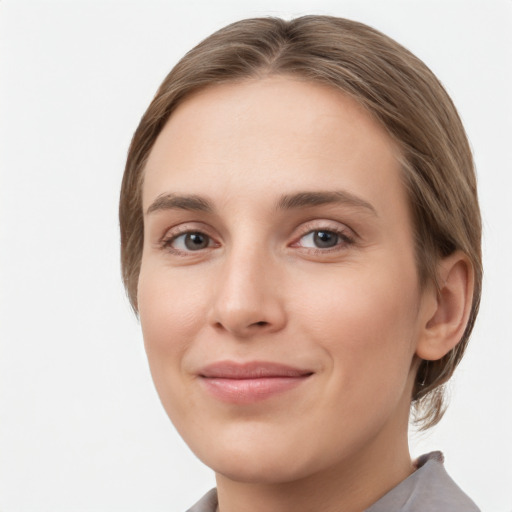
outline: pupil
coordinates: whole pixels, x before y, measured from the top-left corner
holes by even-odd
[[[208,246],[208,241],[207,237],[200,233],[189,233],[185,238],[185,246],[190,250],[195,250],[202,249]]]
[[[314,236],[314,242],[317,247],[323,248],[327,248],[332,247],[336,245],[338,236],[334,233],[326,231],[317,231]]]

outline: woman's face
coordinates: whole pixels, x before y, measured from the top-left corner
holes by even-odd
[[[337,465],[347,467],[362,457],[383,456],[405,441],[414,370],[412,362],[425,318],[425,294],[420,290],[415,262],[412,225],[395,145],[383,129],[356,102],[329,87],[282,76],[211,87],[181,103],[159,136],[147,162],[143,194],[145,233],[138,294],[141,324],[152,375],[162,402],[176,428],[198,457],[218,473],[239,481],[262,482],[292,481]]]

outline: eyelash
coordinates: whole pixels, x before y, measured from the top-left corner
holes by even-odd
[[[299,242],[309,235],[316,233],[327,233],[334,235],[338,238],[336,245],[332,247],[322,248],[318,247],[314,248],[303,247],[311,254],[325,254],[342,251],[355,243],[355,238],[346,233],[348,231],[338,228],[329,228],[317,227],[313,229],[308,229],[290,246],[295,247],[300,247]]]
[[[162,249],[166,250],[174,254],[181,256],[186,256],[192,254],[196,252],[198,253],[205,249],[195,251],[191,250],[185,251],[175,248],[171,245],[179,238],[187,235],[191,235],[195,234],[205,236],[209,240],[209,244],[207,248],[210,248],[210,244],[213,240],[213,238],[203,231],[199,229],[190,229],[184,228],[184,229],[172,234],[168,236],[164,236],[160,243]]]
[[[200,253],[205,250],[212,248],[212,242],[214,247],[219,246],[210,235],[199,229],[190,229],[184,228],[184,229],[163,238],[160,242],[161,248],[179,256],[189,256],[195,253]],[[339,228],[323,227],[315,227],[314,229],[306,226],[303,233],[289,247],[302,247],[299,242],[307,236],[316,233],[327,233],[334,235],[338,238],[336,245],[332,247],[324,248],[319,248],[303,247],[310,254],[326,254],[334,252],[339,252],[356,243],[355,238],[347,233],[347,231]],[[181,237],[195,234],[205,236],[209,241],[209,245],[203,249],[196,250],[198,251],[177,249],[171,245]]]

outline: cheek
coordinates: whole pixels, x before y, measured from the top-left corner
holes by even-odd
[[[323,391],[316,404],[317,414],[309,413],[314,430],[323,432],[330,448],[323,446],[339,456],[344,450],[354,450],[361,448],[360,444],[375,435],[392,418],[407,418],[410,401],[410,373],[414,350],[417,298],[416,288],[405,280],[400,285],[387,273],[372,273],[367,268],[365,272],[340,272],[315,290],[323,289],[322,293],[309,293],[308,300],[302,300],[297,309],[302,332],[323,351],[323,360],[326,364],[326,370],[322,376]],[[331,446],[339,447],[340,452],[335,452]]]
[[[328,278],[317,280],[314,290],[308,287],[309,293],[297,294],[303,298],[297,307],[300,312],[297,316],[303,327],[324,351],[335,373],[344,380],[344,385],[351,389],[364,381],[369,386],[377,386],[385,381],[395,382],[399,379],[406,379],[414,352],[418,299],[415,269],[413,265],[395,271],[388,264],[387,271],[372,272],[370,268],[333,271]]]
[[[200,319],[205,317],[206,312],[204,288],[191,285],[188,279],[181,278],[179,274],[154,269],[143,263],[139,279],[138,294],[139,315],[144,339],[145,348],[153,378],[158,391],[162,393],[169,383],[175,379],[181,371],[181,363],[184,354],[197,335],[198,330],[202,327]]]

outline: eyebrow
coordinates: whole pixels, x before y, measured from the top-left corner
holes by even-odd
[[[158,211],[176,209],[209,213],[212,213],[214,209],[212,205],[208,200],[201,196],[195,195],[179,195],[171,193],[163,194],[157,197],[153,203],[149,206],[146,212],[147,215]]]
[[[310,191],[283,195],[276,204],[276,210],[288,210],[332,204],[339,204],[366,209],[377,217],[378,215],[375,209],[370,203],[355,195],[346,191],[320,191],[308,192]],[[195,195],[179,195],[171,193],[159,195],[152,204],[147,208],[146,215],[159,211],[177,209],[207,213],[214,213],[214,208],[211,202],[203,196]]]
[[[339,204],[366,209],[374,215],[378,216],[377,212],[371,204],[363,199],[353,194],[346,191],[317,191],[313,192],[301,192],[292,194],[288,194],[281,197],[277,204],[277,209],[285,210],[331,204]]]

